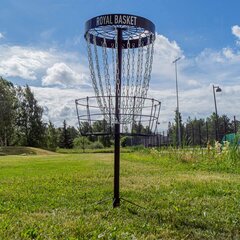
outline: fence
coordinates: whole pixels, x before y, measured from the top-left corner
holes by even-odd
[[[198,121],[194,123],[186,123],[181,126],[181,141],[182,145],[187,146],[199,146],[203,147],[207,145],[207,143],[212,143],[217,140],[217,141],[221,142],[222,140],[226,140],[226,134],[234,133],[236,134],[240,129],[240,121],[234,116],[232,121],[227,120],[227,118],[223,118],[220,122],[216,121],[210,123],[209,121],[203,121],[205,122]],[[176,127],[175,129],[171,129],[167,131],[160,132],[156,135],[144,137],[133,137],[128,141],[128,145],[134,146],[135,145],[143,145],[146,147],[150,147],[173,146],[177,146],[178,133]]]

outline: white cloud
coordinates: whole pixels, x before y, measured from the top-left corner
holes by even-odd
[[[236,37],[240,39],[240,26],[236,25],[235,24],[232,28],[232,34],[236,36]]]
[[[183,91],[179,91],[179,99],[180,111],[185,122],[189,115],[192,118],[196,117],[199,118],[205,118],[210,115],[214,112],[214,102],[212,88],[212,84],[211,84],[197,88],[191,89],[187,89]],[[238,110],[238,104],[240,101],[240,93],[239,95],[240,88],[240,84],[232,86],[221,85],[222,91],[221,93],[216,93],[218,111],[219,115],[226,114],[231,118],[235,115],[240,120],[240,113]],[[176,109],[176,94],[175,89],[171,89],[156,90],[150,89],[149,94],[154,97],[162,101],[162,106],[160,116],[160,124],[159,129],[164,130],[167,128],[167,124],[169,121],[174,122],[174,112]]]
[[[183,56],[183,52],[181,49],[175,41],[170,41],[169,39],[162,35],[157,34],[154,46],[154,52],[153,67],[152,71],[153,79],[155,75],[156,76],[161,79],[167,80],[171,79],[174,75],[173,68],[174,67],[172,63],[175,58],[176,60],[176,57],[185,57]]]
[[[37,48],[17,46],[0,45],[0,71],[2,76],[7,77],[16,77],[21,78],[27,80],[39,80],[39,81],[43,78],[43,85],[55,84],[59,84],[65,87],[67,84],[62,77],[67,77],[66,81],[69,79],[72,86],[73,82],[73,78],[76,77],[76,82],[79,86],[79,79],[81,79],[80,83],[82,83],[88,79],[88,69],[83,62],[81,64],[79,59],[83,60],[78,54],[74,52],[67,52],[61,51],[57,49],[47,49],[45,50]],[[61,79],[56,80],[57,75]],[[58,68],[62,67],[62,69]]]
[[[37,80],[37,75],[39,71],[43,71],[55,58],[51,51],[45,51],[27,47],[16,46],[0,45],[0,70],[3,76],[10,77],[18,77],[29,80]]]
[[[75,103],[75,99],[83,97],[90,96],[94,95],[92,91],[87,88],[81,89],[63,89],[55,87],[54,88],[50,87],[31,87],[39,104],[44,108],[44,119],[47,123],[50,119],[56,126],[61,126],[64,120],[66,120],[68,124],[72,125],[77,126],[77,117]]]
[[[3,33],[0,32],[0,39],[1,39],[5,38]]]
[[[154,97],[162,101],[162,108],[160,116],[160,129],[166,129],[168,121],[174,121],[174,112],[176,108],[175,70],[172,61],[176,56],[183,56],[183,58],[178,62],[178,80],[179,94],[180,110],[185,121],[188,116],[193,117],[200,117],[204,118],[214,112],[214,106],[212,88],[212,84],[220,85],[223,90],[223,92],[217,95],[219,114],[227,114],[231,119],[235,114],[239,120],[240,118],[240,113],[238,110],[238,104],[240,101],[239,87],[240,73],[239,67],[240,63],[240,51],[229,48],[224,48],[218,51],[210,49],[205,49],[195,57],[184,57],[183,55],[183,51],[176,42],[169,40],[163,36],[157,36],[153,68],[152,80],[150,83],[149,97]]]
[[[237,45],[240,45],[240,26],[236,25],[235,24],[232,28],[232,34],[236,36],[238,38],[237,42],[236,40]]]
[[[200,82],[196,80],[192,79],[188,79],[190,80],[187,80],[187,84],[190,86],[194,87],[198,87],[201,86]]]
[[[236,111],[237,105],[240,101],[240,87],[239,83],[240,77],[240,72],[239,68],[240,60],[240,53],[230,48],[224,48],[219,51],[215,51],[210,49],[205,49],[195,57],[191,58],[184,57],[183,51],[175,41],[171,41],[162,35],[157,35],[154,58],[152,79],[150,83],[149,97],[153,97],[162,101],[162,107],[160,117],[160,129],[166,129],[168,121],[174,121],[174,113],[176,106],[175,73],[174,64],[171,63],[178,55],[183,57],[178,63],[179,100],[181,113],[185,121],[189,115],[191,117],[203,118],[210,115],[214,110],[214,106],[212,88],[212,84],[220,85],[223,92],[217,95],[217,99],[219,114],[226,114],[230,117],[236,116],[240,120],[240,112]],[[69,123],[76,124],[76,117],[74,99],[82,96],[95,95],[91,92],[86,92],[86,89],[72,90],[66,89],[64,90],[48,88],[38,88],[36,96],[42,96],[40,103],[48,109],[48,114],[50,119],[59,124],[66,118]],[[79,79],[79,82],[84,81],[84,76],[80,76],[76,77],[75,74],[81,75],[67,64],[63,65],[59,62],[48,69],[46,76],[53,77],[52,83],[59,81],[58,84],[68,86],[76,84],[75,79]],[[69,85],[65,81],[61,82],[58,77],[63,75],[67,77],[64,79],[68,79]]]
[[[89,77],[85,74],[84,73],[80,74],[75,71],[66,64],[62,62],[58,63],[55,63],[52,67],[48,68],[46,73],[48,73],[42,78],[42,82],[43,86],[58,85],[65,87],[70,86],[74,86],[83,84],[87,82],[88,78]]]
[[[158,34],[156,38],[152,77],[150,84],[149,97],[154,97],[162,102],[162,108],[160,118],[160,122],[165,124],[159,126],[162,129],[166,128],[168,120],[173,121],[176,107],[175,72],[174,65],[172,62],[175,58],[181,56],[182,58],[178,63],[178,72],[179,94],[180,110],[185,120],[188,116],[195,117],[206,117],[214,111],[212,88],[212,84],[219,85],[224,91],[217,95],[219,114],[226,114],[230,117],[236,116],[240,120],[240,113],[237,108],[240,101],[240,72],[239,68],[240,62],[240,51],[229,48],[224,48],[218,51],[210,49],[205,49],[195,57],[185,57],[183,51],[178,43]],[[44,87],[32,87],[39,102],[44,108],[45,119],[53,121],[56,125],[60,126],[65,118],[69,124],[76,125],[77,122],[74,99],[85,96],[94,95],[93,90],[86,83],[90,83],[89,71],[86,62],[86,57],[80,58],[79,54],[72,52],[65,52],[54,49],[45,50],[27,47],[0,45],[0,70],[1,74],[7,77],[18,77],[30,80],[38,80]],[[236,26],[233,31],[238,34]]]

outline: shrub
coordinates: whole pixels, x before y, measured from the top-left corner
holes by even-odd
[[[86,137],[80,136],[82,137],[78,137],[73,140],[74,149],[75,148],[79,148],[83,150],[83,151],[87,148],[89,147],[90,143],[90,142],[87,137]]]
[[[131,140],[131,138],[127,136],[125,136],[121,138],[121,146],[123,147],[127,147],[129,144]]]
[[[89,146],[90,149],[103,149],[104,147],[102,143],[98,141],[91,143]]]

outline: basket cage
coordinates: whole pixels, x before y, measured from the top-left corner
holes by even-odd
[[[159,117],[160,113],[161,103],[157,100],[150,98],[141,99],[141,101],[144,101],[144,105],[141,109],[133,108],[128,111],[124,108],[120,108],[119,120],[116,119],[115,114],[115,109],[106,109],[111,111],[106,111],[102,112],[98,105],[97,98],[96,96],[91,97],[81,98],[76,100],[76,107],[78,118],[80,134],[84,136],[95,135],[112,135],[114,132],[114,127],[115,123],[120,123],[120,133],[123,135],[132,135],[145,136],[152,135],[156,133],[159,122]],[[120,96],[122,104],[124,97],[126,100],[126,97]],[[133,101],[137,102],[137,97],[133,97]],[[114,102],[115,97],[110,97]]]

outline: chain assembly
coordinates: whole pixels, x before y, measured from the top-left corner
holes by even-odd
[[[106,27],[102,21],[103,26],[95,26],[96,23],[90,22],[86,25],[88,30],[85,35],[87,44],[89,67],[92,84],[97,100],[98,106],[104,116],[105,120],[112,123],[117,122],[124,124],[132,123],[132,114],[136,114],[141,115],[147,95],[152,68],[154,43],[155,38],[154,25],[149,21],[149,26],[136,21],[136,26],[130,25],[106,24]],[[116,101],[116,96],[119,99],[118,104],[119,114],[117,120],[115,115]],[[122,40],[120,44],[118,41],[118,29],[121,29],[121,34]],[[121,49],[121,57],[118,55],[118,49]],[[119,63],[119,56],[121,59],[121,63]],[[144,21],[147,19],[143,19],[140,21]]]

